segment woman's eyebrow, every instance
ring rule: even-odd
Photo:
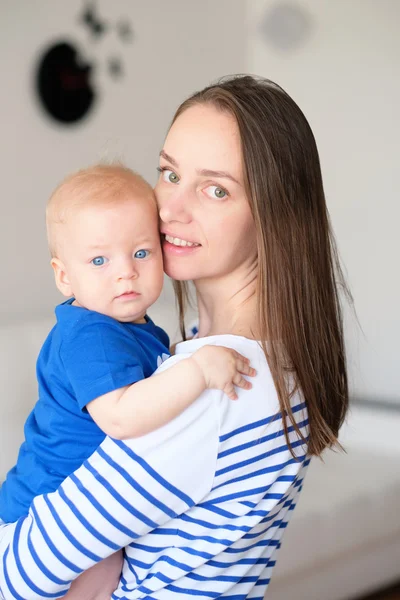
[[[240,182],[227,172],[223,171],[217,171],[206,169],[202,169],[197,171],[198,174],[204,176],[209,177],[226,178],[231,180],[240,186]]]
[[[241,185],[239,181],[232,176],[232,175],[225,171],[219,171],[207,169],[197,170],[197,173],[202,176],[210,177],[225,178],[229,179],[236,183],[236,184]],[[171,164],[177,168],[178,168],[178,164],[176,160],[165,152],[164,150],[160,150],[160,156],[166,160]]]
[[[163,150],[161,150],[160,153],[160,157],[164,158],[166,160],[173,165],[173,166],[178,167],[178,164],[176,160],[174,159]]]

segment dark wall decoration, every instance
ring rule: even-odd
[[[88,116],[98,98],[99,91],[95,89],[92,78],[93,72],[96,67],[94,60],[86,64],[81,55],[78,45],[72,40],[61,39],[46,47],[40,56],[35,72],[35,89],[41,105],[47,115],[59,123],[65,125],[76,123],[82,120]],[[133,33],[130,23],[125,19],[121,19],[115,24],[106,21],[100,17],[93,2],[88,2],[85,6],[77,21],[79,25],[86,28],[90,43],[97,43],[114,29],[120,42],[129,44],[133,39]],[[123,77],[123,63],[121,58],[116,54],[108,58],[106,67],[110,76],[115,80]]]
[[[42,104],[48,114],[54,119],[64,124],[73,123],[83,118],[90,110],[96,97],[90,78],[92,67],[88,65],[82,65],[80,59],[78,62],[78,50],[69,42],[60,42],[53,45],[45,51],[40,60],[36,81],[38,94]]]

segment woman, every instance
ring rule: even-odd
[[[1,530],[0,551],[3,558],[0,586],[5,599],[60,598],[81,572],[122,547],[126,547],[123,574],[113,598],[161,598],[195,595],[207,598],[262,598],[268,585],[284,530],[295,507],[311,454],[319,456],[325,447],[334,445],[349,403],[341,316],[334,276],[341,276],[330,231],[316,144],[305,117],[286,93],[274,83],[245,76],[227,79],[192,96],[178,108],[160,155],[160,177],[156,187],[166,271],[175,281],[182,325],[187,296],[184,282],[194,281],[199,311],[199,337],[178,344],[175,357],[161,366],[162,370],[205,344],[228,345],[248,357],[258,373],[252,388],[233,403],[215,389],[203,394],[189,409],[168,425],[144,437],[124,443],[106,439],[93,456],[53,494],[34,499],[29,516]],[[102,597],[94,589],[93,598]]]

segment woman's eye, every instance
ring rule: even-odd
[[[92,259],[91,263],[95,266],[101,266],[105,264],[108,260],[106,257],[102,256],[99,256]]]
[[[208,186],[206,189],[208,195],[213,198],[218,199],[223,199],[227,197],[228,195],[227,191],[220,187],[216,186]]]
[[[161,169],[162,178],[165,182],[169,183],[173,183],[175,184],[179,182],[179,178],[176,173],[169,169]]]
[[[142,249],[140,250],[138,250],[134,255],[135,258],[141,259],[146,258],[148,257],[150,253],[148,250]]]

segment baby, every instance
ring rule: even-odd
[[[25,441],[21,446],[16,466],[10,470],[0,492],[0,520],[11,523],[26,514],[33,498],[37,495],[53,491],[92,454],[107,435],[119,439],[141,436],[164,425],[179,414],[207,388],[221,389],[232,399],[236,398],[235,385],[248,390],[252,386],[242,375],[254,376],[255,372],[249,365],[248,360],[231,349],[214,346],[204,346],[187,359],[150,378],[162,359],[170,355],[168,335],[147,316],[147,309],[159,298],[163,283],[163,265],[158,226],[158,213],[152,188],[138,175],[123,166],[96,166],[68,176],[54,192],[48,203],[46,215],[48,238],[56,284],[61,293],[69,299],[55,308],[57,322],[44,343],[37,361],[39,399],[25,424]],[[93,568],[97,585],[101,580],[101,572],[107,575],[111,591],[117,586],[121,565],[121,556],[117,554]],[[84,597],[82,582],[89,571],[74,583],[67,597]]]

